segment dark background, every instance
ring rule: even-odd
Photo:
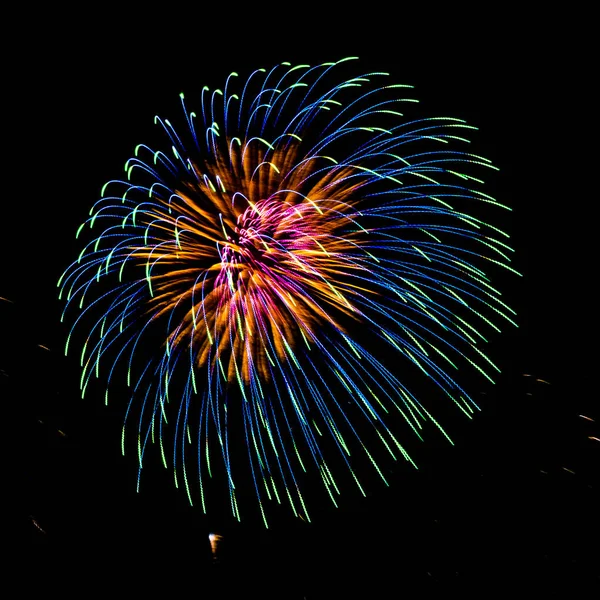
[[[15,453],[18,469],[16,571],[25,587],[89,597],[97,590],[138,589],[143,592],[207,594],[214,590],[224,597],[343,598],[413,597],[434,588],[472,590],[487,598],[501,588],[516,591],[590,590],[600,585],[598,545],[600,418],[587,346],[597,319],[586,309],[584,240],[590,195],[575,190],[585,178],[577,168],[584,152],[576,137],[587,89],[589,57],[582,15],[502,11],[415,15],[364,6],[359,13],[316,13],[307,9],[258,6],[246,16],[226,9],[164,14],[38,13],[14,25],[22,32],[9,61],[8,129],[17,131],[5,180],[17,183],[2,215],[3,244],[0,313],[1,338],[0,391],[5,405],[17,410]],[[492,340],[488,352],[503,369],[494,387],[474,379],[472,391],[483,409],[471,423],[456,416],[447,424],[456,446],[433,438],[414,455],[419,471],[399,464],[389,488],[373,486],[365,500],[350,494],[335,511],[325,505],[312,510],[312,525],[276,512],[269,531],[257,520],[236,524],[220,508],[204,516],[158,467],[145,475],[142,494],[135,493],[136,459],[120,456],[121,407],[104,407],[100,398],[79,399],[77,357],[62,355],[67,326],[60,326],[56,279],[79,251],[74,234],[107,179],[119,177],[125,160],[153,127],[153,115],[179,116],[179,93],[221,86],[232,69],[242,74],[286,60],[293,64],[332,61],[348,55],[360,56],[359,69],[388,71],[394,83],[411,83],[421,103],[414,114],[459,116],[481,130],[471,136],[474,149],[502,169],[485,190],[515,209],[503,224],[512,234],[516,268],[524,277],[500,276],[498,286],[518,313],[519,329],[506,329]],[[209,531],[224,535],[216,561],[207,542]]]

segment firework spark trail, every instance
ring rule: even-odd
[[[186,126],[178,133],[168,120],[155,119],[170,141],[161,151],[140,144],[125,165],[126,181],[110,180],[77,234],[99,229],[58,282],[66,311],[80,309],[66,342],[67,351],[75,332],[92,318],[81,353],[81,394],[102,369],[110,379],[125,364],[128,385],[134,387],[123,427],[136,430],[140,471],[148,441],[158,441],[163,462],[167,465],[166,439],[170,440],[176,485],[183,480],[191,503],[193,495],[187,458],[194,457],[202,507],[206,511],[205,482],[213,473],[213,438],[221,450],[233,514],[240,519],[235,480],[241,458],[230,451],[230,422],[233,412],[241,416],[254,488],[266,524],[264,501],[288,502],[296,515],[309,518],[301,490],[301,473],[315,471],[335,505],[339,489],[329,464],[332,450],[364,494],[353,464],[357,448],[385,481],[373,448],[362,442],[365,428],[373,432],[386,454],[411,460],[389,423],[391,413],[399,414],[419,437],[424,421],[431,420],[448,437],[425,407],[388,367],[392,356],[406,369],[414,365],[468,416],[478,407],[452,376],[466,363],[488,378],[495,366],[480,349],[486,329],[499,330],[496,321],[512,322],[512,310],[501,301],[484,270],[488,265],[510,269],[506,234],[477,217],[474,205],[502,206],[477,188],[483,182],[464,170],[495,169],[486,158],[448,148],[468,143],[462,133],[474,127],[452,117],[405,120],[398,107],[415,100],[395,96],[411,86],[380,84],[386,73],[368,73],[332,84],[336,70],[345,68],[346,60],[314,66],[281,64],[268,71],[259,69],[234,93],[236,73],[230,74],[223,91],[202,88],[199,114],[189,111],[181,94]],[[163,342],[141,371],[135,371],[136,359],[158,334]],[[184,447],[196,436],[194,452]]]

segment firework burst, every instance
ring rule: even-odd
[[[161,151],[140,144],[125,165],[125,181],[109,180],[78,234],[90,236],[77,261],[68,267],[58,283],[66,310],[80,309],[67,340],[67,350],[83,327],[81,393],[102,370],[108,383],[121,372],[132,389],[123,430],[123,452],[129,430],[135,435],[140,472],[149,442],[156,441],[165,465],[172,464],[176,484],[183,482],[191,503],[196,494],[206,511],[207,485],[218,467],[224,474],[233,514],[240,519],[238,479],[246,469],[266,524],[264,505],[269,500],[288,504],[296,515],[309,518],[302,487],[307,479],[319,479],[334,503],[340,490],[338,477],[347,477],[365,494],[355,465],[363,461],[385,481],[379,454],[410,459],[399,438],[399,421],[419,435],[427,419],[440,426],[406,383],[417,371],[469,416],[477,406],[454,378],[465,364],[485,375],[495,368],[479,347],[496,321],[513,321],[483,269],[496,265],[510,269],[505,234],[482,220],[478,207],[501,206],[480,189],[482,181],[467,172],[494,168],[488,159],[454,148],[466,145],[465,132],[474,128],[457,118],[406,119],[400,110],[414,99],[401,97],[411,86],[387,84],[385,72],[340,77],[351,59],[315,66],[283,64],[253,72],[242,86],[236,87],[237,74],[231,73],[222,90],[203,89],[197,101],[199,112],[190,112],[181,94],[185,124],[176,130],[168,120],[154,119],[167,136]]]

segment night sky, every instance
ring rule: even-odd
[[[424,14],[416,22],[401,13],[389,24],[383,12],[314,18],[238,17],[197,12],[149,20],[102,15],[81,16],[80,28],[67,25],[69,14],[42,14],[26,29],[11,71],[11,112],[4,118],[20,123],[15,152],[19,184],[2,217],[4,277],[0,281],[0,394],[6,406],[17,408],[16,429],[18,562],[23,589],[90,597],[94,590],[205,594],[244,598],[413,598],[435,589],[474,591],[483,599],[500,589],[540,595],[560,588],[580,592],[600,588],[598,460],[600,456],[600,412],[581,344],[578,278],[571,266],[582,261],[573,248],[580,238],[567,222],[584,214],[575,208],[574,177],[563,158],[575,150],[568,126],[577,116],[585,51],[580,44],[562,42],[574,27],[559,15],[456,15],[430,23]],[[402,461],[389,471],[390,488],[374,480],[365,498],[349,490],[336,510],[325,502],[311,508],[312,524],[273,509],[268,531],[255,514],[237,524],[223,505],[205,514],[173,486],[171,474],[157,462],[144,469],[141,494],[136,493],[137,457],[120,455],[123,404],[102,405],[103,382],[84,400],[80,399],[77,354],[65,358],[63,348],[68,327],[60,324],[56,280],[80,250],[74,235],[107,179],[118,178],[135,145],[154,133],[153,115],[180,117],[179,91],[190,97],[204,85],[219,87],[232,70],[247,75],[252,69],[285,61],[310,64],[359,55],[359,69],[389,71],[392,82],[413,84],[418,116],[446,115],[463,118],[480,129],[471,136],[474,148],[500,168],[484,190],[514,209],[500,224],[511,233],[515,267],[523,277],[498,273],[495,282],[518,315],[519,329],[507,327],[488,344],[488,353],[502,369],[494,385],[467,374],[463,380],[483,410],[471,421],[441,407],[454,447],[432,430],[424,443],[411,446],[418,471]],[[209,532],[223,536],[215,559],[209,544]]]

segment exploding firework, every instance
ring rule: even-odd
[[[416,100],[402,97],[412,86],[388,84],[385,72],[345,75],[350,59],[316,66],[281,64],[269,70],[256,69],[240,87],[237,73],[230,74],[222,91],[203,88],[191,113],[181,93],[184,120],[177,130],[168,120],[154,119],[165,135],[162,150],[140,144],[125,165],[126,181],[109,180],[76,236],[90,236],[77,261],[68,267],[58,283],[68,311],[80,309],[66,342],[67,352],[82,327],[81,394],[102,370],[108,388],[120,373],[132,389],[123,427],[123,451],[135,439],[140,473],[146,451],[155,441],[165,466],[171,464],[177,486],[183,482],[191,503],[196,496],[206,511],[208,482],[221,471],[234,516],[240,518],[239,483],[246,476],[266,523],[265,502],[287,503],[296,515],[309,519],[303,491],[309,481],[318,480],[335,505],[344,477],[365,494],[357,465],[368,468],[385,481],[381,458],[411,460],[400,438],[405,429],[419,436],[427,420],[445,432],[407,383],[417,374],[469,416],[478,407],[454,378],[465,365],[487,376],[495,368],[480,347],[497,321],[511,321],[511,311],[500,299],[484,269],[499,266],[510,270],[506,234],[484,221],[486,209],[502,206],[480,190],[483,182],[470,173],[494,168],[489,160],[463,150],[470,126],[457,118],[406,118],[401,111]]]

